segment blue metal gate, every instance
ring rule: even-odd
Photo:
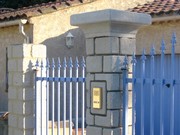
[[[36,126],[35,131],[35,135],[59,135],[61,134],[66,135],[70,135],[74,134],[78,135],[78,129],[80,126],[83,135],[84,135],[85,119],[85,66],[85,61],[83,57],[80,63],[77,57],[74,63],[71,57],[67,61],[65,57],[62,64],[61,63],[59,57],[56,63],[53,58],[50,63],[48,59],[39,61],[37,60],[36,64],[35,87],[35,95],[36,99],[35,110],[35,124]],[[74,133],[73,132],[73,123],[75,124]],[[67,124],[67,120],[68,122],[70,124]],[[78,118],[81,117],[81,119]]]
[[[153,46],[151,49],[150,55],[145,55],[145,50],[143,50],[141,57],[133,55],[130,68],[132,68],[132,77],[127,77],[128,71],[128,67],[127,56],[124,62],[123,74],[124,102],[124,113],[123,127],[124,125],[123,135],[128,135],[128,124],[127,122],[128,118],[132,118],[132,135],[180,135],[180,103],[179,105],[180,99],[180,57],[175,54],[176,37],[174,33],[171,42],[172,47],[170,55],[165,55],[165,43],[162,39],[161,49],[160,47],[161,53],[160,55],[155,55],[155,50]],[[132,116],[128,116],[128,84],[132,84]]]

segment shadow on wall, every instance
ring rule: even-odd
[[[61,58],[66,57],[70,57],[75,58],[77,55],[77,57],[86,56],[85,43],[85,37],[83,31],[78,28],[76,29],[74,29],[70,30],[63,34],[56,37],[50,38],[46,40],[43,42],[41,43],[47,46],[47,57],[50,58],[55,58],[59,57]],[[66,45],[66,37],[69,32],[74,36],[74,46],[72,48],[68,48]]]
[[[80,58],[79,59],[79,63],[82,59],[82,56],[86,57],[85,41],[85,37],[83,31],[78,28],[76,29],[72,29],[68,31],[63,34],[56,37],[50,38],[46,40],[43,42],[41,43],[47,46],[47,59],[48,57],[51,65],[52,63],[52,58],[55,58],[56,65],[57,63],[57,58],[60,57],[61,61],[61,65],[63,62],[63,58],[66,57],[67,57],[67,61],[69,61],[69,57],[72,57],[73,63],[76,57]],[[66,45],[66,37],[69,32],[74,36],[74,45],[72,48],[68,48]],[[73,92],[73,109],[72,107],[73,115],[73,122],[75,125],[75,110],[76,112],[75,103],[75,86],[74,82],[72,86]],[[67,106],[66,112],[67,114],[66,119],[69,120],[69,87],[68,83],[66,88],[67,94],[66,100]],[[81,100],[82,96],[81,95],[81,91],[79,91],[79,103],[78,101],[79,107],[79,126],[81,126],[81,122],[80,120],[82,116],[81,111],[82,102]],[[55,120],[57,120],[57,114],[60,112],[57,112],[57,100],[58,102],[57,95],[57,84],[55,84]],[[51,107],[52,109],[52,85],[50,82],[49,86],[50,92],[49,91],[50,103],[50,109]],[[61,110],[63,110],[63,88],[63,84],[61,84],[61,96],[60,94],[61,100],[60,102]],[[52,118],[52,113],[51,109],[49,111],[49,115],[51,121]],[[60,114],[61,120],[63,120],[63,114],[61,111]],[[51,67],[49,73],[50,73],[50,77],[52,74]],[[69,71],[67,67],[67,75],[69,75]],[[79,90],[81,90],[81,86],[79,83]],[[75,76],[75,72],[73,70],[73,76]],[[63,74],[62,70],[61,72],[61,76]],[[80,73],[81,76],[81,71],[79,71]]]

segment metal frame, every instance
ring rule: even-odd
[[[150,72],[150,77],[146,77],[145,75],[146,69],[146,60],[145,49],[143,49],[141,57],[141,61],[137,61],[135,54],[133,54],[131,63],[132,73],[132,77],[127,77],[128,71],[128,65],[127,58],[125,57],[122,70],[123,74],[123,93],[124,91],[123,104],[123,135],[129,135],[128,132],[128,121],[129,117],[132,117],[132,135],[136,135],[136,126],[135,128],[136,120],[136,94],[139,89],[140,91],[140,96],[141,100],[140,107],[140,135],[146,135],[144,127],[145,122],[144,117],[144,85],[149,83],[151,92],[150,97],[150,106],[149,104],[150,112],[150,128],[149,126],[150,135],[155,135],[154,130],[154,114],[154,105],[155,87],[157,84],[160,85],[160,98],[159,102],[160,106],[159,117],[160,115],[159,127],[160,135],[165,135],[164,128],[164,117],[165,117],[163,113],[164,109],[164,87],[169,84],[171,92],[170,96],[171,100],[170,99],[171,104],[170,119],[170,135],[174,135],[175,121],[174,122],[175,117],[174,115],[175,107],[174,103],[175,99],[174,94],[175,89],[175,85],[179,85],[180,84],[180,80],[175,79],[175,75],[176,67],[175,58],[176,60],[175,53],[176,37],[175,33],[173,33],[171,43],[172,47],[171,52],[171,74],[169,78],[165,77],[165,68],[166,64],[165,59],[165,49],[166,51],[164,39],[163,41],[162,39],[161,47],[160,64],[161,71],[160,76],[159,78],[155,78],[155,56],[155,51],[154,46],[152,46],[150,54],[150,62],[151,64],[148,72]],[[128,84],[131,83],[132,85],[132,116],[128,116]],[[136,72],[137,72],[136,68],[137,62],[140,62],[141,66],[140,72],[140,78],[136,77]],[[140,84],[140,89],[135,88],[136,84]]]
[[[49,59],[42,61],[37,60],[36,64],[35,85],[35,94],[36,100],[35,105],[35,135],[39,135],[38,133],[45,135],[48,135],[49,131],[48,126],[49,128],[49,113],[50,109],[51,109],[52,114],[52,118],[51,116],[52,122],[52,133],[50,134],[54,135],[55,133],[54,127],[55,125],[55,107],[58,111],[57,116],[57,135],[60,135],[60,113],[63,111],[63,135],[66,135],[66,124],[67,116],[66,118],[67,112],[66,113],[67,108],[67,104],[66,100],[67,96],[67,86],[69,89],[69,122],[69,135],[72,135],[72,101],[72,96],[73,96],[72,92],[75,91],[75,98],[76,96],[75,103],[75,111],[76,109],[75,116],[75,125],[76,123],[75,130],[75,134],[78,135],[78,122],[79,112],[78,114],[79,107],[81,107],[82,115],[82,126],[81,124],[82,130],[82,135],[84,135],[85,121],[84,116],[85,118],[85,69],[86,67],[84,57],[81,60],[80,65],[77,57],[73,65],[72,57],[71,59],[70,57],[68,63],[65,57],[61,66],[60,58],[59,57],[56,64],[54,59],[53,57],[52,62],[50,65]],[[42,94],[45,90],[46,92],[46,134],[43,134],[43,127],[42,129],[43,121],[43,106],[44,102],[42,102]],[[78,100],[80,91],[81,91],[82,95],[81,94],[82,100],[82,106],[79,106]],[[60,95],[62,91],[63,93],[63,109],[62,111],[61,109],[60,102],[62,102],[61,96]],[[52,105],[51,108],[50,107],[49,106],[49,100],[50,96],[49,94],[50,90],[52,91],[51,100]],[[37,121],[39,114],[40,116],[40,129],[39,129]],[[40,91],[40,101],[38,100],[38,91]],[[57,103],[58,101],[57,106],[55,106],[55,99],[58,98]],[[38,107],[39,103],[41,107],[39,109]],[[73,87],[73,83],[75,83],[75,87]],[[46,84],[45,88],[43,84],[44,83]],[[72,76],[74,72],[75,76]],[[50,73],[51,70],[51,75]]]

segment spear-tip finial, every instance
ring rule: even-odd
[[[133,52],[131,63],[133,64],[137,63],[136,59],[135,52]]]
[[[143,48],[142,53],[141,60],[144,61],[146,60],[146,53],[145,48]]]
[[[153,56],[155,55],[155,49],[154,45],[151,46],[150,55]]]

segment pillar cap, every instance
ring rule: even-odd
[[[117,10],[113,9],[107,9],[103,10],[91,12],[88,12],[79,14],[75,14],[71,16],[71,25],[75,26],[79,26],[84,25],[96,23],[109,22],[125,24],[131,24],[133,23],[135,25],[146,25],[151,24],[152,20],[150,15],[142,13],[138,13],[126,11]]]

